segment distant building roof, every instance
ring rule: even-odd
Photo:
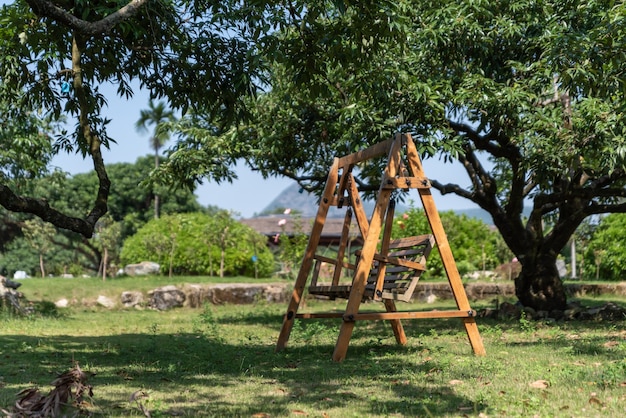
[[[274,237],[278,234],[283,235],[292,236],[300,232],[309,235],[312,229],[315,218],[302,218],[289,215],[271,215],[240,220],[240,222],[252,228],[258,232],[270,238]],[[327,245],[338,244],[342,234],[344,218],[326,218],[320,239],[320,244]],[[350,235],[354,241],[363,242],[355,221],[353,220],[350,227]]]

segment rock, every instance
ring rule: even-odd
[[[5,288],[14,289],[14,290],[19,288],[22,284],[23,283],[18,283],[11,280],[5,277],[1,276],[0,277],[0,281],[1,285],[5,287]]]
[[[103,295],[99,295],[96,301],[97,304],[106,308],[112,309],[111,308],[115,307],[115,301],[108,297]]]
[[[609,302],[604,305],[599,307],[591,308],[587,310],[580,313],[579,319],[598,320],[622,320],[626,319],[626,310],[611,302]]]
[[[237,304],[245,304],[254,303],[259,301],[284,303],[287,299],[287,285],[283,284],[241,284],[216,284],[212,285],[188,284],[183,287],[186,298],[186,305],[193,308],[202,307],[205,303],[220,304],[226,303]]]
[[[124,307],[133,307],[140,306],[143,302],[143,294],[138,291],[126,291],[121,294],[121,302]]]
[[[149,261],[144,261],[137,264],[130,264],[124,267],[124,273],[130,276],[132,276],[158,274],[160,273],[160,265],[157,263]]]
[[[557,321],[562,319],[566,316],[565,315],[563,310],[554,309],[556,310],[551,310],[549,314],[549,318],[552,318]]]
[[[5,277],[0,275],[0,308],[4,309],[6,307],[17,313],[25,313],[25,310],[21,307],[20,300],[24,295],[16,290],[21,284],[13,282]]]
[[[23,279],[31,277],[24,271],[19,270],[15,272],[13,278],[16,279]]]
[[[172,285],[170,285],[155,289],[149,292],[150,297],[149,306],[154,309],[161,310],[166,310],[177,307],[182,307],[186,298],[184,292]]]
[[[562,317],[566,320],[572,320],[577,318],[583,310],[583,308],[581,307],[567,307],[569,308],[564,311],[564,317]]]
[[[425,297],[424,301],[425,303],[430,304],[435,303],[437,300],[438,299],[436,295],[434,294],[429,294]]]
[[[485,308],[478,311],[477,316],[480,318],[490,318],[497,319],[498,314],[498,310],[497,309],[489,308]]]
[[[68,307],[69,303],[68,299],[64,298],[55,302],[55,306],[58,308],[64,308]]]
[[[533,319],[536,318],[537,314],[536,310],[531,307],[524,307],[523,310],[527,318]]]
[[[499,308],[499,312],[501,317],[505,317],[519,319],[522,311],[520,307],[514,304],[507,302],[502,302]]]
[[[198,308],[203,306],[205,302],[209,299],[207,295],[208,295],[207,287],[199,284],[185,284],[183,288],[186,298],[186,306],[193,308]]]
[[[283,300],[284,287],[269,285],[237,284],[233,285],[225,284],[219,284],[207,287],[207,296],[213,304],[219,304],[223,303],[242,304],[253,303],[258,301],[275,302]]]

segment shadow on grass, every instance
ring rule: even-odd
[[[96,373],[90,382],[94,387],[96,413],[103,416],[143,416],[129,398],[137,390],[158,392],[159,403],[147,406],[153,410],[162,408],[161,413],[189,416],[250,416],[261,413],[277,416],[291,415],[296,410],[308,408],[313,411],[348,410],[357,415],[445,416],[460,414],[459,408],[477,408],[470,399],[456,393],[440,372],[450,363],[450,356],[472,356],[461,321],[453,319],[404,321],[405,331],[412,341],[409,347],[395,346],[390,326],[382,322],[363,322],[357,324],[346,362],[337,364],[330,361],[340,322],[336,320],[316,320],[298,321],[286,351],[274,353],[274,342],[255,340],[232,343],[218,333],[210,335],[188,332],[162,334],[146,332],[93,337],[0,335],[0,406],[7,408],[13,402],[17,391],[35,385],[47,393],[56,375],[70,368],[74,359],[84,370]],[[523,330],[520,321],[480,320],[478,328],[489,338],[496,333],[515,333],[515,338],[505,343],[512,346],[548,345],[556,350],[567,348],[574,354],[597,355],[600,361],[620,360],[620,353],[605,346],[613,332],[624,324],[607,322],[563,322],[553,327],[557,332],[537,339],[532,329]],[[252,312],[231,312],[207,319],[222,324],[244,324],[269,328],[268,333],[277,336],[281,318],[274,310],[261,308]],[[596,334],[577,340],[574,335],[591,330]],[[428,360],[414,353],[429,352]],[[444,353],[452,345],[454,353]],[[490,405],[478,405],[480,411]],[[527,326],[544,327],[539,323]]]
[[[432,382],[422,385],[418,379],[407,379],[406,371],[409,367],[413,376],[428,372],[433,364],[406,364],[396,355],[404,349],[395,347],[351,346],[350,355],[354,360],[338,364],[330,361],[331,345],[309,345],[291,348],[281,353],[274,353],[274,346],[255,344],[234,345],[201,337],[196,334],[177,333],[164,335],[128,334],[100,337],[80,337],[70,336],[38,337],[18,335],[0,335],[2,354],[0,361],[3,379],[0,389],[0,400],[11,403],[15,398],[15,384],[21,389],[36,385],[46,394],[57,374],[70,368],[73,359],[85,370],[97,374],[88,382],[94,386],[94,402],[101,415],[112,416],[119,412],[119,416],[141,415],[135,405],[129,402],[130,395],[137,390],[156,390],[166,395],[158,397],[163,405],[180,405],[186,416],[249,416],[258,413],[280,416],[290,415],[297,405],[320,411],[354,405],[356,415],[381,415],[397,413],[404,415],[423,415],[426,407],[431,415],[443,415],[471,403],[453,393],[446,385]],[[381,380],[391,386],[394,396],[390,399],[375,392]],[[100,388],[116,387],[103,398]],[[371,385],[371,390],[362,387]]]

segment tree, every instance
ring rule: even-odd
[[[111,184],[102,157],[101,147],[108,147],[116,141],[107,135],[108,120],[100,113],[107,101],[99,89],[103,84],[114,83],[119,97],[132,98],[134,82],[149,91],[152,99],[163,99],[168,107],[183,114],[200,115],[210,121],[214,133],[225,130],[232,122],[244,119],[249,113],[243,98],[255,95],[268,85],[267,57],[274,57],[286,62],[306,60],[307,64],[299,73],[299,82],[308,81],[308,74],[320,71],[313,56],[301,47],[316,48],[313,42],[323,27],[306,27],[319,16],[344,14],[345,21],[359,30],[359,39],[367,40],[367,45],[358,44],[349,56],[336,55],[337,61],[348,62],[365,59],[378,41],[397,34],[390,18],[397,6],[387,0],[357,2],[349,5],[343,0],[317,2],[295,1],[285,3],[269,1],[245,2],[230,0],[215,2],[181,0],[158,2],[143,0],[115,0],[104,3],[82,2],[54,2],[47,0],[19,0],[0,9],[0,81],[0,101],[9,111],[6,117],[14,121],[36,109],[42,109],[55,121],[66,115],[76,121],[74,132],[54,132],[53,152],[76,152],[92,160],[98,180],[93,203],[82,211],[80,217],[71,216],[51,206],[41,198],[22,194],[3,179],[0,183],[0,205],[11,211],[34,214],[55,225],[90,237],[98,220],[106,213]],[[192,170],[197,175],[185,185],[192,187],[205,176],[221,182],[229,172],[222,163],[254,147],[231,147],[221,149],[206,141],[211,155],[210,164]],[[284,39],[280,31],[291,27],[301,32],[303,45],[292,45],[291,39]],[[183,141],[171,161],[173,168],[193,143]],[[337,25],[334,32],[345,38],[351,34],[346,25]]]
[[[51,206],[40,197],[23,194],[3,177],[0,181],[0,204],[8,210],[33,214],[55,225],[90,237],[98,220],[106,213],[111,184],[102,157],[101,147],[108,147],[116,141],[107,135],[107,120],[100,114],[107,101],[100,91],[100,86],[107,83],[116,84],[118,96],[129,98],[134,94],[131,85],[135,82],[149,90],[153,99],[165,99],[171,109],[180,109],[183,113],[192,108],[217,117],[225,124],[244,114],[240,98],[257,90],[254,84],[263,81],[262,64],[249,39],[267,30],[267,14],[272,17],[272,9],[262,4],[249,5],[233,1],[207,3],[193,1],[153,2],[145,0],[99,2],[54,2],[46,0],[24,0],[0,8],[0,81],[0,102],[7,111],[2,117],[17,123],[36,109],[43,109],[52,120],[61,120],[65,114],[76,121],[74,132],[45,132],[54,136],[53,152],[75,152],[92,160],[98,179],[90,205],[82,209],[80,217],[69,215]],[[31,159],[41,167],[46,161],[37,154]],[[45,141],[41,139],[34,150],[46,150]]]
[[[272,91],[257,98],[254,122],[229,131],[231,142],[255,144],[256,151],[250,153],[249,164],[267,175],[284,175],[298,180],[305,189],[320,189],[332,157],[356,151],[400,131],[410,131],[417,140],[424,157],[439,155],[446,160],[459,160],[469,177],[447,185],[432,178],[432,186],[444,194],[453,193],[472,201],[489,213],[506,243],[523,267],[516,281],[516,295],[522,304],[540,310],[565,309],[567,297],[556,267],[556,258],[576,229],[587,217],[608,212],[626,212],[625,185],[626,130],[625,109],[626,76],[622,70],[626,60],[626,27],[622,24],[626,9],[624,2],[598,1],[586,2],[538,1],[398,2],[395,28],[405,35],[374,52],[367,61],[351,67],[334,64],[333,46],[323,37],[311,41],[318,46],[312,55],[320,71],[305,88],[292,81],[299,76],[298,65],[276,59],[271,81]],[[360,172],[360,189],[376,191],[381,167],[373,164]],[[338,18],[325,15],[305,24],[315,27],[327,27],[330,34]],[[296,30],[283,32],[297,49],[303,39]],[[347,48],[351,41],[341,37],[338,42]],[[530,216],[524,216],[524,206],[531,205]]]
[[[44,257],[49,251],[51,247],[55,229],[52,225],[45,223],[36,217],[35,219],[25,221],[22,227],[23,234],[30,245],[37,251],[39,258],[39,263],[41,278],[45,277],[45,270]]]
[[[585,265],[585,273],[587,277],[593,277],[597,280],[601,277],[602,279],[615,280],[623,280],[626,269],[626,250],[623,244],[626,237],[626,215],[622,213],[617,214],[612,214],[602,217],[585,249],[585,259],[594,262]]]
[[[234,248],[238,243],[238,238],[233,232],[233,227],[237,222],[232,217],[230,212],[224,210],[220,210],[212,214],[210,223],[205,228],[206,236],[211,241],[212,247],[216,242],[220,252],[219,261],[219,277],[223,279],[225,270],[226,253],[229,248]],[[210,258],[210,262],[212,265],[212,258]]]
[[[144,183],[148,178],[152,160],[151,156],[139,157],[135,163],[118,163],[105,165],[112,183],[111,195],[108,201],[109,210],[96,226],[96,234],[102,222],[120,224],[120,242],[134,233],[153,217],[152,192]],[[83,209],[91,204],[92,192],[99,182],[94,172],[76,174],[71,176],[58,170],[41,178],[23,183],[32,190],[32,194],[42,197],[52,206],[68,214],[78,217]],[[75,274],[94,273],[100,271],[106,255],[98,240],[90,239],[71,231],[59,229],[51,240],[51,247],[47,259],[47,270],[54,273],[71,273]],[[23,270],[32,268],[31,257],[24,257],[23,247],[16,242],[22,240],[21,226],[27,215],[0,210],[3,228],[9,231],[16,229],[16,233],[0,234],[2,267],[8,272],[17,269]],[[199,212],[204,210],[191,191],[182,189],[174,190],[160,186],[155,189],[161,196],[161,212],[165,214]],[[109,262],[116,262],[116,252],[109,248]]]
[[[109,267],[110,259],[116,257],[119,252],[119,248],[121,243],[121,222],[114,222],[110,216],[102,217],[96,226],[96,232],[94,239],[99,247],[102,251],[101,272],[103,281],[106,281],[107,273]]]
[[[168,129],[165,129],[163,124],[166,122],[174,122],[174,115],[171,110],[167,110],[164,103],[160,102],[155,106],[153,101],[149,101],[149,110],[141,110],[139,119],[136,123],[136,128],[141,132],[146,132],[149,125],[154,125],[154,130],[151,136],[150,141],[151,145],[154,150],[154,165],[155,169],[159,169],[159,151],[169,139],[170,135]],[[156,192],[154,195],[154,215],[155,219],[159,217],[159,196]]]
[[[174,275],[204,275],[211,274],[213,270],[211,263],[213,259],[218,259],[224,253],[222,274],[226,276],[243,275],[253,276],[258,268],[258,274],[266,277],[271,274],[274,264],[272,254],[266,246],[259,246],[257,242],[265,242],[265,238],[250,228],[232,219],[227,212],[222,210],[210,215],[203,213],[193,213],[163,216],[158,219],[151,220],[125,241],[121,253],[122,262],[126,264],[149,260],[157,262],[163,266],[169,264]],[[236,242],[237,246],[221,244],[220,239],[222,231],[227,231],[228,242]],[[213,238],[212,245],[207,245],[207,239]]]

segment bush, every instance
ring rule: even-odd
[[[512,255],[497,232],[493,231],[481,220],[470,218],[465,215],[458,215],[452,211],[440,212],[441,220],[460,274],[481,270],[492,270],[511,259]],[[425,215],[422,209],[412,208],[406,212],[396,216],[392,237],[396,238],[427,234],[432,233]],[[427,278],[437,278],[446,277],[438,250],[434,248],[426,264],[427,270]]]
[[[226,212],[222,211],[212,215],[196,213],[169,215],[150,221],[125,241],[121,253],[121,260],[124,265],[148,260],[160,263],[162,273],[172,272],[177,275],[217,275],[220,271],[220,261],[224,253],[224,276],[246,276],[253,277],[255,273],[255,259],[259,277],[266,277],[271,274],[274,263],[273,256],[266,245],[266,238],[249,227],[238,222],[230,217]]]
[[[616,213],[602,217],[599,224],[585,250],[584,255],[584,277],[589,278],[609,280],[623,280],[626,269],[626,248],[623,244],[626,239],[626,214]]]

